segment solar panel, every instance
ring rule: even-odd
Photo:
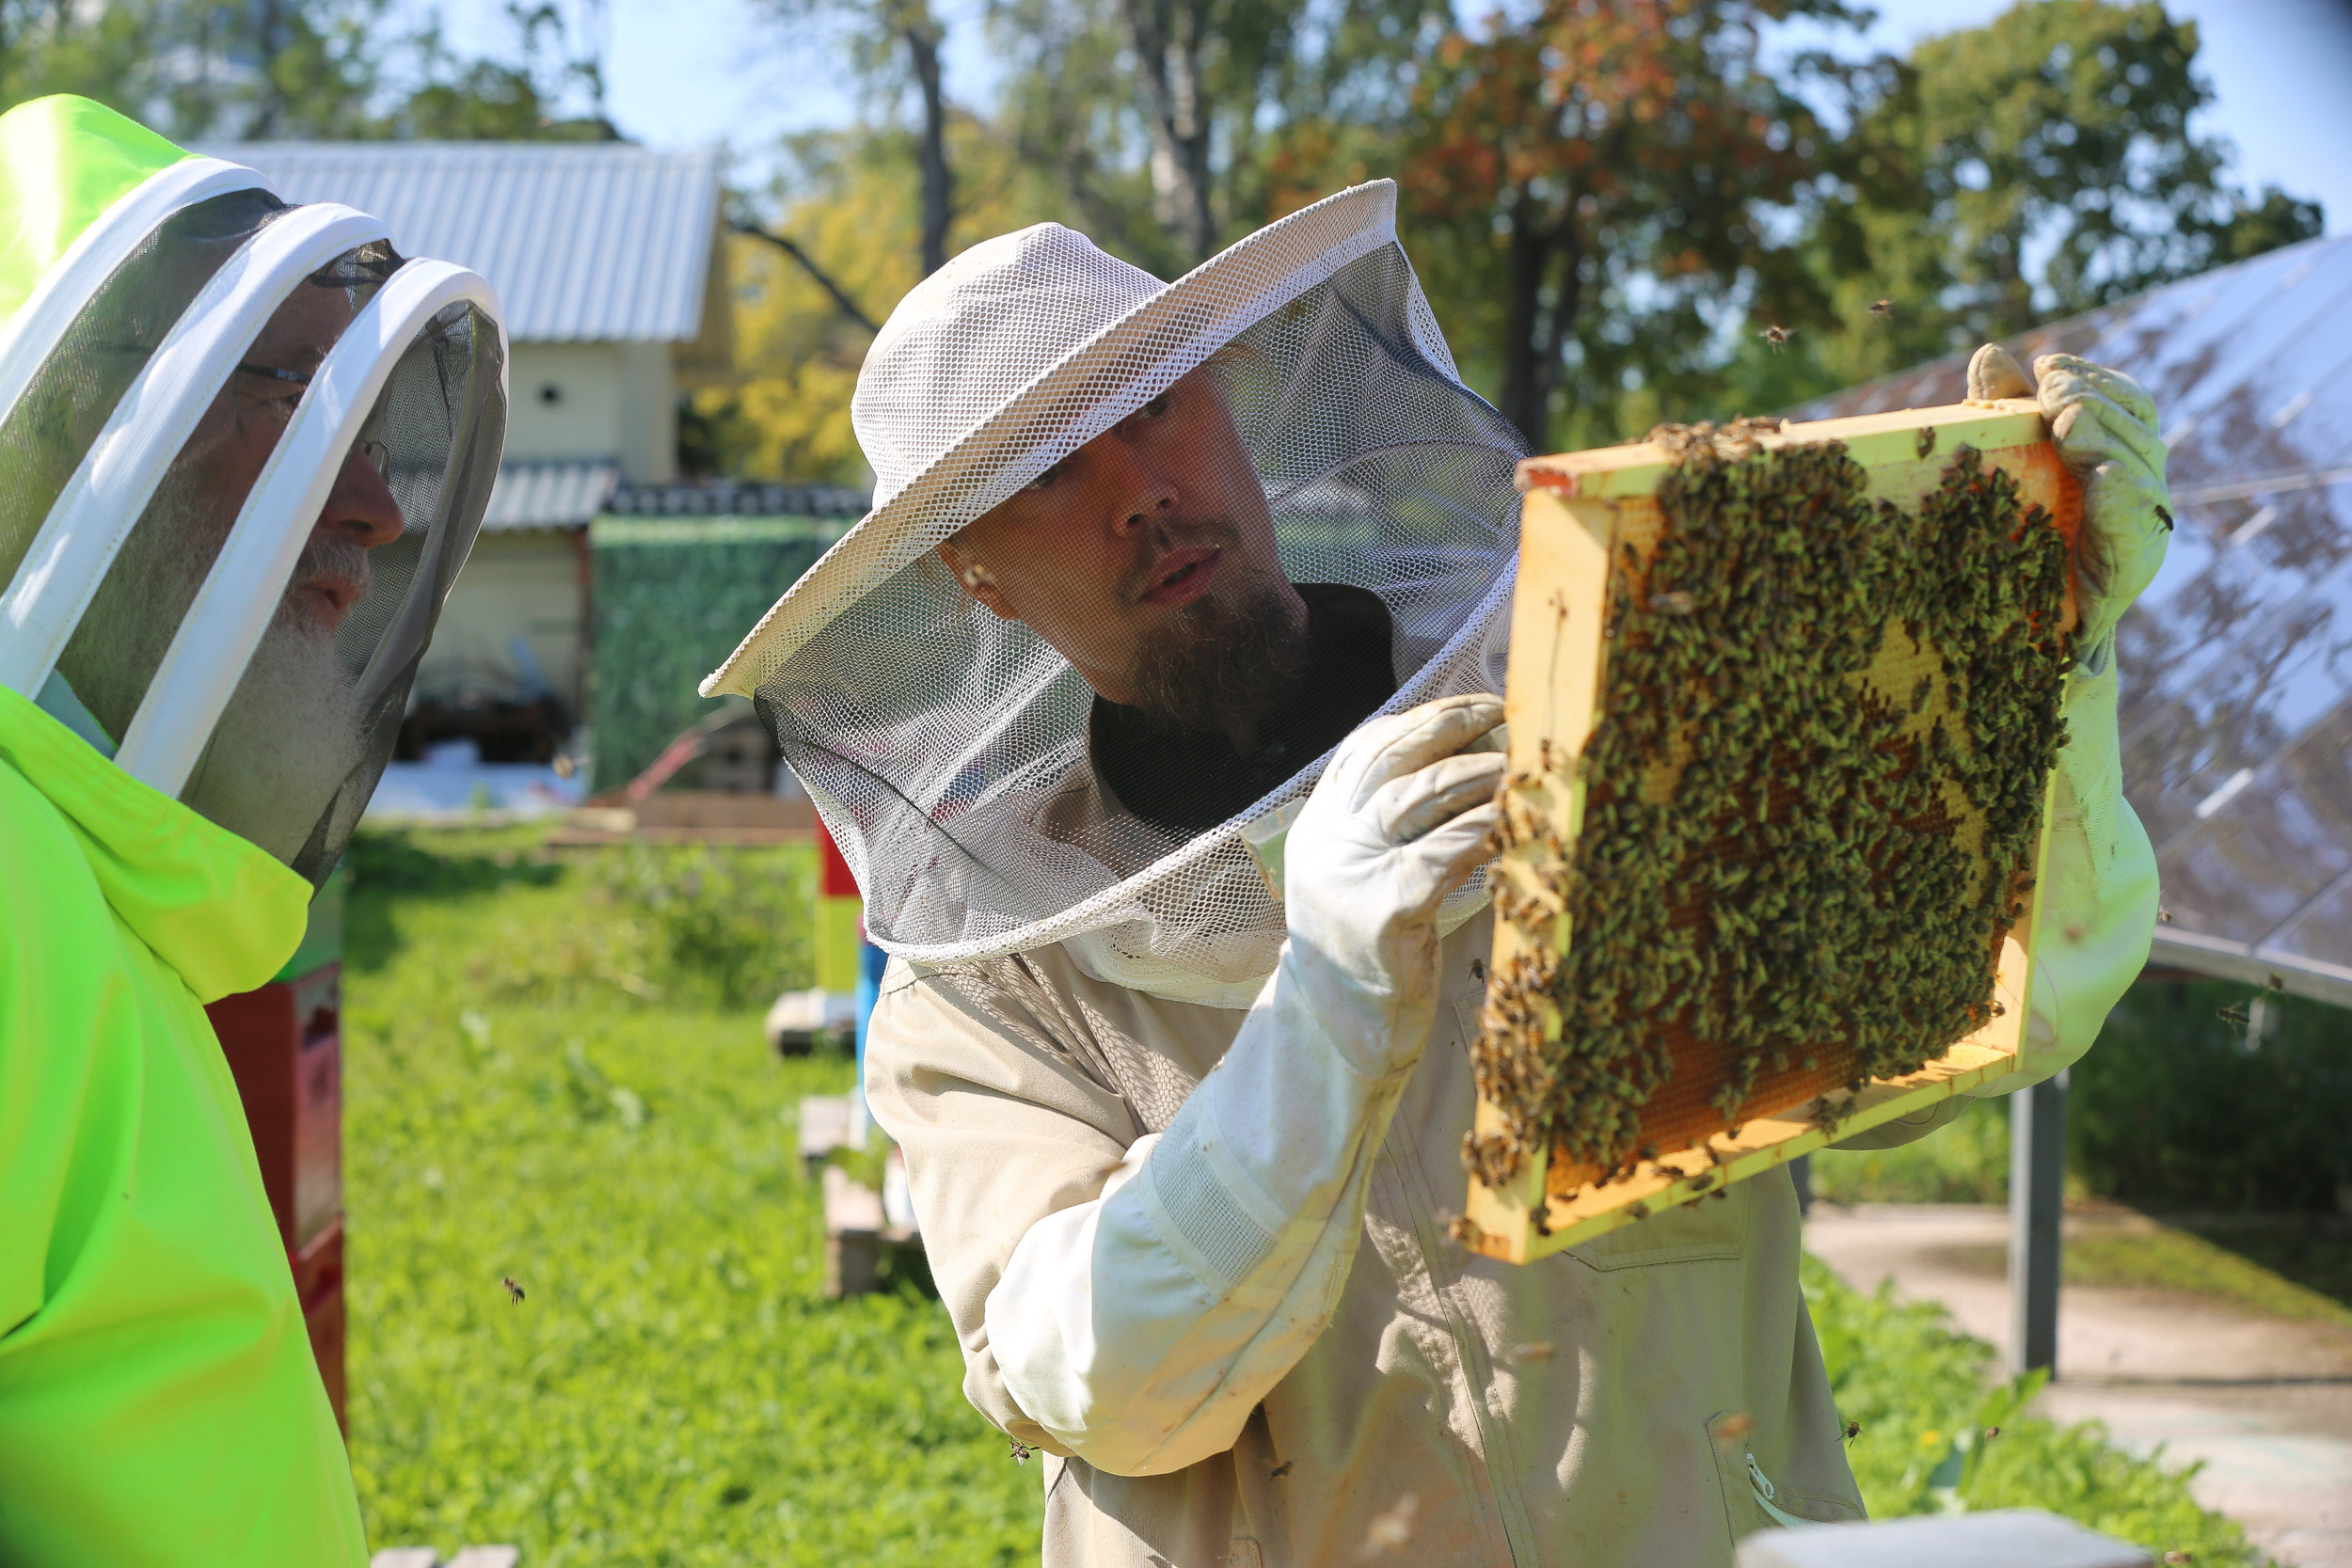
[[[2352,236],[2294,245],[2026,334],[2007,344],[2023,364],[2045,352],[2072,352],[2135,376],[2153,393],[2164,423],[2177,526],[2164,571],[2119,628],[2124,791],[2155,845],[2169,922],[2158,926],[2153,961],[2352,1005]],[[1952,403],[1963,396],[1965,358],[1954,356],[1789,409],[1791,419],[1813,420]]]

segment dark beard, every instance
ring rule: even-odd
[[[1168,635],[1141,653],[1129,677],[1129,705],[1140,711],[1156,726],[1184,735],[1219,731],[1235,720],[1254,721],[1278,708],[1297,690],[1311,662],[1307,615],[1284,578],[1230,556],[1231,569],[1241,574],[1232,594],[1208,594],[1182,609]]]

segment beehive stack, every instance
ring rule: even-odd
[[[2021,1060],[2038,870],[2072,618],[2068,561],[2080,503],[2034,404],[2020,400],[1804,425],[1661,430],[1647,443],[1529,463],[1508,695],[1511,753],[1486,1026],[1476,1053],[1482,1104],[1469,1146],[1468,1239],[1490,1255],[1526,1260],[1637,1219],[2013,1069]]]

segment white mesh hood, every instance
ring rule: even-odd
[[[1282,569],[1293,582],[1369,589],[1389,611],[1393,711],[1450,692],[1502,689],[1518,500],[1512,477],[1523,445],[1505,420],[1462,385],[1393,230],[1394,186],[1384,181],[1346,191],[1259,231],[1173,284],[1163,284],[1057,225],[1040,225],[967,250],[903,300],[869,353],[852,406],[858,436],[877,476],[876,509],[790,590],[703,690],[752,695],[858,878],[872,939],[914,960],[947,963],[1062,942],[1101,978],[1189,1000],[1240,1001],[1273,966],[1284,932],[1278,885],[1248,844],[1280,826],[1321,772],[1320,754],[1216,827],[1188,832],[1157,825],[1122,807],[1089,764],[1090,688],[1064,657],[1022,622],[1002,620],[972,601],[933,553],[935,546],[1201,367],[1216,381],[1270,509]],[[1456,895],[1457,914],[1484,896],[1476,885]]]

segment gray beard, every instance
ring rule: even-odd
[[[282,599],[180,795],[183,803],[280,860],[291,863],[360,759],[362,736],[355,682],[332,635],[304,625]],[[110,736],[121,738],[225,537],[229,524],[215,516],[216,507],[176,472],[167,475],[90,604],[59,662],[59,671]],[[292,579],[302,582],[322,545],[312,541]]]
[[[1306,619],[1283,579],[1256,566],[1236,561],[1233,565],[1243,574],[1240,592],[1231,595],[1208,594],[1183,608],[1170,636],[1140,654],[1129,678],[1132,705],[1162,726],[1180,733],[1198,734],[1222,729],[1230,719],[1261,720],[1295,692],[1310,666],[1311,652]]]

